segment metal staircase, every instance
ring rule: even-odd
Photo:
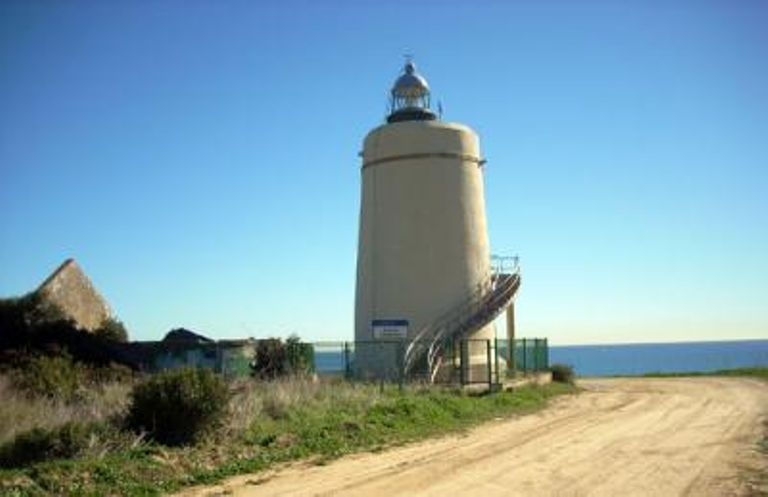
[[[429,382],[433,382],[439,370],[446,345],[465,338],[490,323],[511,304],[520,286],[521,278],[517,258],[513,258],[515,263],[511,270],[506,270],[500,261],[491,273],[466,300],[421,329],[414,337],[406,349],[403,364],[404,377],[411,377],[416,367],[426,365]]]

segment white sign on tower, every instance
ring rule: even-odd
[[[401,340],[407,338],[408,332],[408,320],[402,319],[374,319],[371,323],[373,337],[378,340]]]

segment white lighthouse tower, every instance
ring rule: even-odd
[[[467,354],[473,355],[472,341],[495,338],[493,319],[511,304],[520,282],[519,274],[502,274],[492,271],[484,198],[482,158],[477,135],[466,125],[443,122],[430,110],[430,88],[410,60],[391,90],[390,112],[386,123],[372,130],[365,139],[362,155],[362,191],[357,272],[355,330],[357,371],[363,376],[392,377],[399,374],[425,375],[433,380],[444,363],[447,343],[471,339]],[[487,363],[486,352],[483,348],[476,361]]]

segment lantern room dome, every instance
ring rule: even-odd
[[[429,94],[429,86],[426,80],[421,75],[417,73],[415,65],[410,61],[405,64],[404,73],[396,81],[392,89],[392,94],[401,97],[413,97],[417,98]]]
[[[391,90],[390,105],[390,115],[386,118],[389,123],[395,122],[417,120],[435,120],[436,116],[430,109],[430,89],[426,79],[417,72],[415,64],[410,60],[405,63],[402,73],[395,82]]]

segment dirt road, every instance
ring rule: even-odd
[[[329,495],[338,496],[540,496],[720,496],[743,495],[747,490],[742,473],[744,466],[768,468],[768,461],[754,450],[768,416],[768,384],[755,379],[737,378],[683,378],[675,379],[617,379],[581,381],[584,393],[559,399],[543,412],[511,420],[492,422],[464,434],[393,449],[381,453],[349,456],[324,466],[299,463],[270,472],[234,478],[219,486],[187,491],[184,496],[238,495],[245,496]]]

